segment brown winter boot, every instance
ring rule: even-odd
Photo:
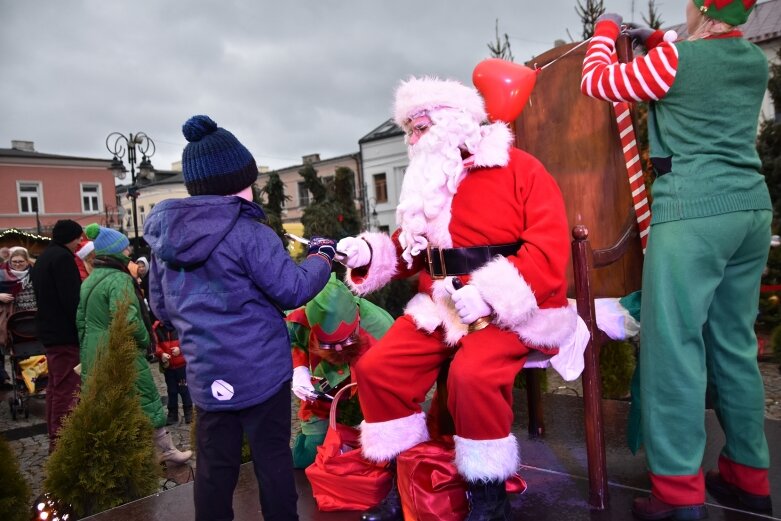
[[[170,434],[165,428],[160,428],[155,431],[154,441],[160,452],[159,460],[161,463],[169,461],[173,463],[182,464],[188,461],[192,456],[192,451],[188,450],[184,451],[179,451],[174,444]]]
[[[704,519],[708,517],[707,511],[704,504],[698,504],[681,506],[677,505],[672,505],[662,501],[653,495],[633,499],[632,512],[636,518],[646,521],[666,520],[669,519],[675,521],[694,521]]]

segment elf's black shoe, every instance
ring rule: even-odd
[[[651,495],[646,497],[635,498],[632,507],[632,512],[636,518],[646,521],[666,520],[668,519],[676,521],[689,521],[705,519],[708,515],[706,508],[704,504],[689,505],[681,506],[666,503]]]
[[[732,507],[736,507],[760,513],[770,514],[772,511],[772,503],[770,495],[757,495],[747,492],[736,486],[726,482],[721,476],[719,472],[713,470],[707,472],[705,478],[705,484],[708,491],[718,502]]]

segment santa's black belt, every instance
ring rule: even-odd
[[[510,244],[456,248],[434,248],[428,247],[426,251],[426,271],[435,279],[441,279],[453,275],[467,275],[486,264],[498,255],[505,256],[515,254],[523,243],[523,240],[516,243]]]

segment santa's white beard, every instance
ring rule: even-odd
[[[405,174],[396,215],[401,231],[399,239],[404,250],[402,257],[410,267],[412,258],[425,250],[430,240],[436,247],[452,247],[447,227],[449,220],[451,201],[461,180],[465,175],[458,137],[446,132],[441,136],[434,130],[446,130],[435,125],[410,149],[410,163]]]

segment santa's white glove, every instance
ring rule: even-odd
[[[340,240],[337,244],[336,248],[338,252],[344,254],[344,265],[352,269],[368,265],[371,261],[371,251],[367,242],[362,239],[355,237],[347,237]]]
[[[468,284],[457,290],[453,285],[454,277],[450,277],[445,285],[450,294],[462,323],[467,324],[471,324],[482,317],[491,315],[492,309],[480,294],[476,287]]]
[[[293,369],[292,389],[293,393],[300,399],[306,401],[313,401],[317,399],[314,387],[311,382],[311,374],[309,368],[305,366],[299,366]]]

